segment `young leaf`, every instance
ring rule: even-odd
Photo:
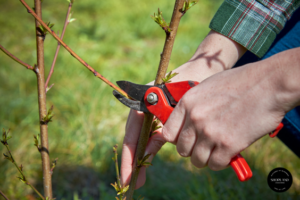
[[[169,27],[169,23],[166,22],[163,17],[162,13],[159,9],[158,7],[158,14],[154,13],[153,17],[151,14],[151,18],[167,33],[170,33],[171,31],[171,29]]]
[[[146,160],[152,155],[150,154],[146,154],[148,155],[144,156],[142,160],[139,160],[138,158],[137,165],[138,169],[139,168],[143,166],[147,166],[152,165],[150,162],[146,162]]]
[[[56,158],[56,159],[52,161],[51,171],[50,169],[51,172],[51,176],[52,175],[55,167],[56,167],[58,158]]]
[[[43,117],[42,121],[40,122],[43,124],[47,124],[52,121],[53,115],[52,111],[53,113],[53,104],[50,109],[48,111],[47,115]]]
[[[154,132],[160,128],[162,127],[158,125],[160,124],[160,122],[158,118],[155,118],[152,124],[150,134],[152,136],[156,134],[158,132]]]
[[[117,183],[115,181],[114,185],[112,182],[111,185],[115,188],[116,192],[120,192],[120,189]]]
[[[76,20],[75,18],[72,18],[72,13],[70,13],[68,17],[68,23],[70,23]]]
[[[7,141],[12,138],[12,136],[8,136],[8,135],[10,131],[10,129],[6,132],[4,128],[3,127],[3,131],[1,143],[4,145],[8,145]]]
[[[184,3],[183,7],[181,11],[183,14],[185,13],[192,7],[197,3],[198,3],[198,0],[194,1],[188,0],[186,0]]]
[[[17,177],[19,180],[26,184],[26,179],[25,181],[24,177]]]
[[[124,195],[128,190],[129,188],[129,185],[127,185],[127,186],[122,188],[122,191]]]
[[[13,162],[13,160],[11,156],[7,153],[8,154],[3,153],[5,159],[9,160],[9,161]]]
[[[38,138],[40,138],[40,134],[39,133],[36,137],[34,134],[34,146],[36,146],[39,152],[41,149],[41,145],[39,143],[40,139]]]
[[[167,77],[163,78],[163,83],[170,83],[172,78],[176,76],[177,75],[179,74],[175,72],[173,74],[171,70],[166,76]]]
[[[23,170],[23,166],[22,163],[19,167],[22,172]]]

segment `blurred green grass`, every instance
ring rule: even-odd
[[[115,193],[110,185],[115,179],[115,172],[112,160],[112,147],[115,143],[122,144],[125,123],[129,110],[112,97],[112,90],[96,78],[67,52],[61,48],[53,77],[50,82],[56,84],[47,94],[47,106],[54,105],[55,118],[49,125],[49,140],[51,159],[59,158],[53,177],[54,196],[58,199],[114,199]],[[85,0],[75,2],[72,10],[75,21],[68,26],[64,40],[72,49],[100,73],[113,82],[120,80],[127,80],[141,84],[151,82],[155,77],[165,37],[164,33],[149,17],[160,8],[163,12],[165,20],[170,21],[174,1],[142,1],[132,0],[122,1],[118,0],[108,1]],[[145,200],[214,199],[299,199],[300,179],[300,160],[276,139],[262,138],[243,153],[253,170],[255,176],[245,184],[239,182],[230,168],[216,173],[208,169],[196,169],[191,166],[188,159],[179,158],[173,145],[165,145],[153,162],[155,166],[148,168],[146,185],[136,192],[136,196],[143,195]],[[33,135],[39,134],[36,82],[35,75],[10,59],[4,54],[0,52],[0,96],[0,127],[12,130],[13,137],[10,141],[11,150],[19,164],[24,164],[25,175],[42,191],[42,177],[40,156],[33,144]],[[33,19],[19,1],[0,0],[0,44],[26,62],[33,65],[36,59],[35,50],[34,26]],[[221,2],[220,0],[202,0],[185,15],[180,24],[170,63],[169,70],[173,69],[187,61],[208,32],[208,24]],[[0,189],[12,199],[30,199],[33,192],[16,178],[17,172],[12,164],[0,158]],[[266,177],[272,169],[280,166],[289,169],[294,178],[293,187],[284,194],[272,192],[267,185]],[[43,1],[43,20],[55,23],[54,30],[61,31],[68,4],[66,0]],[[49,71],[57,43],[48,34],[45,43],[45,52],[46,72]],[[4,148],[0,145],[0,152],[5,152]]]

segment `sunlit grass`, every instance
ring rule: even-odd
[[[56,84],[47,94],[48,107],[54,105],[55,116],[49,126],[49,140],[51,159],[59,158],[57,167],[53,175],[54,195],[59,199],[114,199],[115,192],[109,184],[115,181],[115,172],[112,160],[112,146],[116,143],[122,144],[128,109],[114,99],[112,89],[96,78],[67,52],[61,49],[53,77],[50,82]],[[122,1],[118,0],[106,1],[87,0],[74,2],[73,14],[77,21],[70,24],[63,40],[79,55],[100,73],[113,82],[120,80],[127,80],[142,84],[150,82],[155,77],[165,37],[164,33],[158,25],[154,23],[150,17],[159,7],[163,12],[164,18],[169,22],[172,11],[173,1],[140,1],[134,0]],[[298,158],[294,155],[276,139],[265,138],[249,148],[244,155],[254,171],[254,178],[246,183],[239,183],[231,169],[215,173],[208,169],[196,169],[190,165],[189,160],[181,158],[177,155],[175,147],[169,144],[165,146],[154,161],[154,166],[148,169],[148,179],[146,185],[136,193],[145,196],[145,200],[190,199],[296,199],[299,192],[300,163]],[[25,173],[42,192],[42,178],[40,156],[33,144],[33,135],[39,134],[36,82],[35,75],[0,52],[1,69],[0,78],[0,128],[11,128],[13,137],[10,141],[10,147],[18,163],[24,165]],[[33,19],[18,1],[8,1],[0,0],[0,43],[10,51],[32,66],[35,62],[35,44]],[[208,24],[221,1],[203,0],[189,11],[181,21],[170,64],[170,70],[187,61],[208,32]],[[25,196],[33,193],[17,179],[17,170],[4,159],[0,159],[0,190],[4,192],[12,199],[29,199]],[[276,194],[267,187],[266,178],[269,171],[278,166],[289,168],[294,177],[294,183],[290,191],[283,194]],[[44,6],[43,19],[55,23],[54,31],[61,30],[68,5],[66,1],[43,1]],[[45,56],[47,73],[51,64],[57,43],[47,34]],[[4,148],[0,145],[0,151],[4,153]]]

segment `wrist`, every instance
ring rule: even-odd
[[[195,53],[189,61],[173,71],[179,73],[179,75],[173,78],[174,81],[189,80],[201,81],[219,72],[232,68],[237,61],[247,50],[242,46],[236,42],[212,30],[210,32],[199,46]]]
[[[195,53],[190,60],[191,61],[201,62],[205,62],[207,66],[212,70],[218,72],[226,70],[232,68],[238,60],[247,50],[247,49],[238,43],[219,33],[212,30],[210,32],[199,46]]]
[[[266,67],[270,83],[273,87],[276,100],[280,108],[285,112],[287,112],[300,104],[300,57],[299,58],[300,52],[300,48],[296,48],[294,49],[288,50],[277,54],[263,61],[266,63]]]

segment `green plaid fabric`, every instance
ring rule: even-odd
[[[225,0],[215,15],[210,24],[210,28],[226,36],[242,45],[259,57],[262,57],[267,51],[275,39],[276,35],[282,30],[286,22],[290,18],[292,14],[300,5],[300,0],[229,0]]]

